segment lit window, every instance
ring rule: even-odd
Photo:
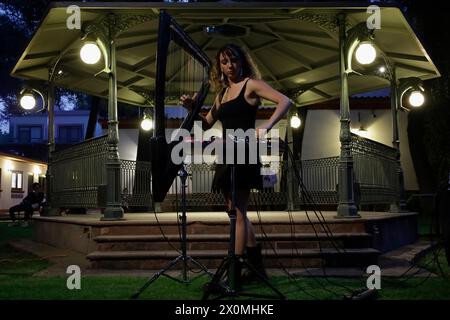
[[[14,190],[22,190],[23,188],[23,172],[21,171],[12,171],[11,180],[11,188]]]

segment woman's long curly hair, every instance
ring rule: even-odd
[[[228,79],[226,75],[222,76],[222,72],[220,66],[220,55],[223,54],[230,58],[234,57],[238,58],[241,64],[242,68],[242,77],[249,77],[253,79],[261,79],[260,73],[258,69],[254,63],[247,49],[233,44],[227,44],[219,49],[215,57],[215,63],[211,71],[211,86],[213,90],[217,93],[221,91],[225,87],[229,87]]]

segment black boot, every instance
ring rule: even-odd
[[[234,269],[235,275],[235,279],[234,290],[237,291],[241,291],[242,289],[242,257],[240,256],[236,256],[235,264]],[[216,283],[214,284],[210,282],[209,282],[204,285],[203,290],[206,291],[208,290],[210,294],[219,294],[224,293],[226,289],[220,284]],[[220,281],[225,284],[228,288],[233,289],[231,286],[229,274],[229,270],[227,270],[226,276],[224,280]]]
[[[261,244],[259,244],[255,247],[247,247],[247,255],[248,261],[247,259],[248,264],[252,266],[255,272],[249,268],[245,271],[242,277],[242,283],[244,284],[253,282],[260,281],[260,277],[265,278],[263,279],[268,279],[263,263]]]

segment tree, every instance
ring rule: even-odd
[[[421,110],[416,110],[409,115],[409,133],[411,150],[416,171],[422,192],[435,192],[440,185],[448,181],[450,166],[450,90],[449,79],[450,53],[444,40],[448,38],[447,31],[450,26],[444,2],[436,2],[430,5],[429,1],[422,0],[404,1],[407,6],[407,14],[430,55],[441,73],[441,77],[426,82],[427,91],[430,93],[427,105]]]

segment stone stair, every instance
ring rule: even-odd
[[[323,265],[336,267],[345,266],[365,266],[375,263],[380,252],[372,248],[372,236],[365,231],[364,223],[329,223],[327,233],[320,224],[301,223],[291,224],[274,222],[262,224],[254,223],[258,241],[262,243],[265,266],[270,268],[313,267],[319,267]],[[161,269],[181,254],[181,243],[178,226],[173,224],[161,226],[131,226],[127,228],[120,228],[108,227],[92,239],[96,243],[95,250],[90,252],[87,257],[91,262],[91,268],[114,269]],[[209,268],[216,268],[227,254],[229,243],[229,225],[225,223],[211,224],[196,222],[187,225],[187,255]],[[181,263],[174,268],[181,268]]]

